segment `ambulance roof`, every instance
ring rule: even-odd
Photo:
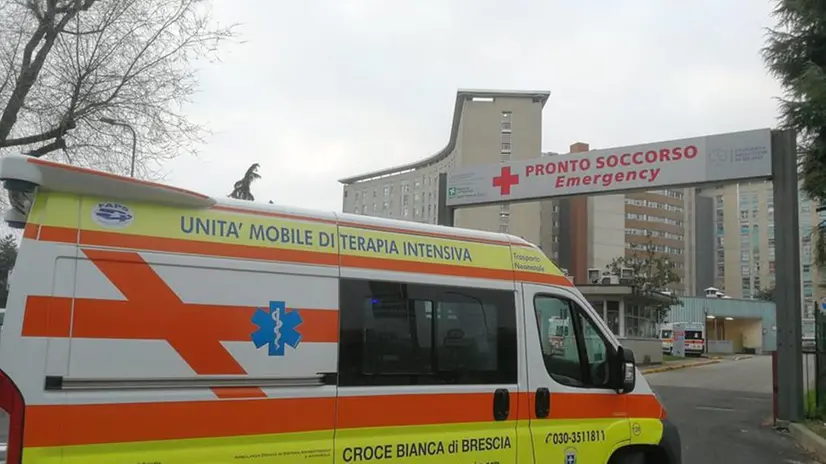
[[[0,180],[22,181],[37,185],[41,191],[50,191],[109,198],[113,200],[147,202],[170,206],[194,208],[211,208],[239,212],[332,222],[354,225],[364,225],[374,229],[400,232],[419,233],[485,242],[512,243],[537,247],[522,238],[507,234],[418,223],[414,222],[342,213],[320,211],[269,204],[256,203],[228,198],[216,198],[196,192],[159,183],[137,179],[21,155],[9,155],[0,160]]]

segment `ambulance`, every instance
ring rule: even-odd
[[[0,342],[0,406],[8,416],[7,464],[181,464],[278,463],[283,464],[454,463],[681,463],[680,436],[661,403],[635,365],[634,353],[622,346],[580,292],[536,246],[510,235],[214,198],[186,190],[24,156],[7,156],[0,161],[0,178],[12,204],[4,220],[23,231]],[[569,320],[568,343],[578,348],[555,353],[541,334],[541,320]]]
[[[685,332],[684,347],[685,354],[687,355],[702,356],[705,352],[705,323],[685,323],[684,328]]]
[[[660,330],[660,338],[662,341],[662,350],[664,354],[672,354],[673,346],[673,329],[671,323],[663,324]]]

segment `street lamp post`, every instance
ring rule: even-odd
[[[123,127],[127,129],[131,132],[132,138],[132,151],[131,156],[130,177],[134,177],[135,166],[136,156],[136,133],[133,127],[128,123],[111,118],[104,117],[99,119],[101,122],[115,126]]]

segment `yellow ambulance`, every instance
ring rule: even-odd
[[[10,418],[6,462],[17,464],[169,464],[240,463],[331,464],[681,463],[680,438],[662,405],[636,367],[631,351],[623,348],[579,292],[536,246],[510,235],[213,198],[195,192],[23,156],[7,156],[0,161],[0,176],[11,203],[5,222],[23,230],[0,342],[0,406]],[[546,333],[549,321],[565,321],[561,351],[552,347]]]

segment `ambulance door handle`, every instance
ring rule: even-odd
[[[542,387],[537,389],[535,397],[535,414],[537,418],[546,418],[549,416],[550,408],[550,393],[548,388]]]
[[[509,390],[500,388],[500,389],[495,390],[493,397],[493,413],[495,421],[506,421],[509,415],[510,397]]]

